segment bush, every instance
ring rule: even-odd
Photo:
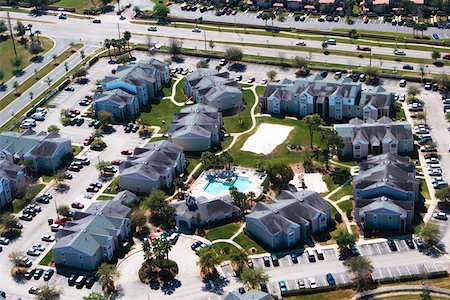
[[[176,262],[171,260],[160,259],[162,260],[153,260],[152,263],[148,262],[144,262],[138,272],[138,275],[141,282],[147,284],[153,281],[157,280],[165,282],[172,280],[179,272],[178,266]]]
[[[350,172],[346,169],[336,168],[334,172],[331,175],[332,178],[334,183],[340,185],[341,185],[347,181],[351,176]]]

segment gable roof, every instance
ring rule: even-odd
[[[229,292],[227,296],[226,295],[225,300],[274,300],[274,298],[269,294],[261,291],[255,290],[251,290],[243,294],[238,293],[240,292],[233,291]]]

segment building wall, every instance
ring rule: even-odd
[[[151,193],[153,190],[161,188],[161,183],[158,181],[153,181],[149,179],[137,179],[133,176],[128,176],[120,175],[120,185],[123,191],[124,190],[128,190],[132,192],[143,194],[144,193]]]
[[[37,172],[43,172],[48,171],[53,172],[57,170],[62,164],[67,157],[72,155],[71,141],[69,140],[59,144],[58,147],[53,156],[49,157],[35,157]]]
[[[171,138],[169,135],[169,141],[180,146],[182,146],[184,151],[207,151],[211,150],[211,140],[212,139],[195,136],[190,136]]]
[[[275,243],[275,236],[271,234],[267,231],[264,229],[259,226],[261,226],[259,222],[260,221],[255,221],[254,219],[248,218],[246,216],[246,228],[249,233],[256,239],[265,245],[272,249],[275,249],[277,245]]]
[[[6,206],[10,203],[13,201],[11,190],[10,180],[5,178],[0,178],[0,211]]]
[[[68,246],[64,248],[52,249],[52,253],[54,261],[57,267],[60,265],[64,266],[84,269],[89,270],[95,270],[99,264],[103,261],[103,257],[101,247],[98,248],[94,255],[90,256],[84,254],[74,250]]]

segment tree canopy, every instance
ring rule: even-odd
[[[415,229],[415,234],[419,237],[427,244],[433,246],[431,245],[436,245],[440,240],[441,236],[441,232],[438,223],[434,221],[430,221],[428,222],[419,224]]]
[[[224,57],[224,58],[232,63],[234,63],[242,60],[243,56],[243,50],[237,47],[229,47],[225,50]]]
[[[320,127],[320,126],[324,125],[324,122],[321,117],[317,114],[311,114],[313,115],[308,115],[303,118],[303,123],[304,121],[308,129],[310,136],[310,147],[314,146],[313,145],[313,138],[314,132],[318,130]]]

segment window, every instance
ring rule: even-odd
[[[355,150],[360,150],[360,146],[358,145],[356,145],[355,148]]]

